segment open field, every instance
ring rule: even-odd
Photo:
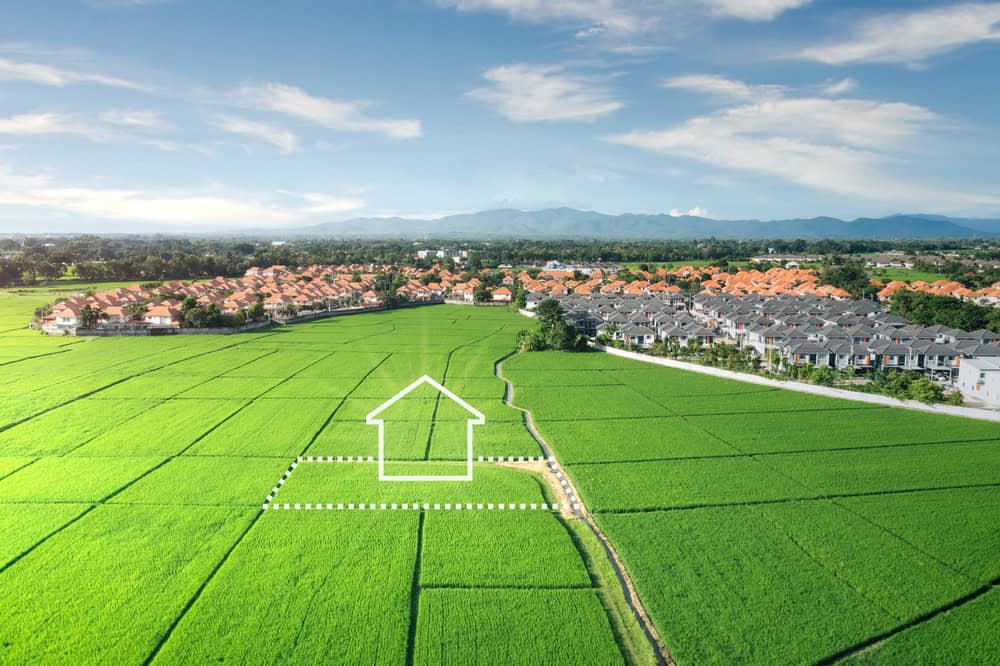
[[[533,411],[538,429],[575,480],[580,496],[615,545],[666,645],[678,663],[807,663],[848,657],[863,663],[982,663],[983,656],[997,653],[995,587],[1000,577],[1000,424],[911,412],[798,394],[640,364],[608,355],[537,353],[510,358],[503,370],[517,388],[514,403]]]
[[[550,508],[559,498],[535,466],[479,462],[479,456],[539,457],[542,453],[518,411],[503,404],[505,385],[493,372],[498,360],[515,386],[514,403],[526,408],[624,563],[662,640],[677,663],[811,663],[826,659],[864,663],[977,662],[996,651],[996,585],[1000,571],[1000,425],[797,394],[646,365],[600,353],[512,355],[516,331],[532,324],[504,309],[437,306],[338,318],[235,336],[98,339],[44,338],[18,328],[0,335],[0,426],[0,663],[155,663],[255,662],[576,664],[653,663],[653,653],[632,616],[604,551],[585,523]],[[376,429],[364,417],[424,373],[457,393],[487,417],[475,430],[473,481],[378,482]],[[463,473],[467,412],[424,384],[384,412],[388,474]],[[3,310],[27,318],[37,297],[4,295]]]
[[[376,468],[376,427],[364,424],[365,415],[423,373],[460,393],[488,418],[475,432],[476,456],[541,456],[519,413],[503,404],[504,383],[494,376],[493,363],[511,352],[522,320],[508,311],[445,306],[337,319],[241,336],[97,339],[45,338],[19,328],[0,334],[0,350],[8,349],[0,375],[0,629],[0,662],[198,663],[248,660],[293,663],[463,663],[472,649],[482,663],[650,663],[652,651],[627,653],[621,636],[633,629],[613,627],[605,579],[590,570],[595,554],[583,552],[540,474],[476,461],[473,482],[378,483]],[[465,466],[466,413],[434,391],[419,389],[386,411],[387,472],[422,474]],[[263,511],[262,504],[292,460],[309,455],[360,458],[366,462],[301,464],[281,489],[277,502],[378,506],[383,503],[479,506],[470,511]],[[40,292],[4,296],[4,322],[23,325]]]
[[[892,281],[894,280],[908,282],[920,281],[933,282],[948,278],[942,273],[923,271],[911,268],[874,268],[869,270],[869,275],[884,282]]]

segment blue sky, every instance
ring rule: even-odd
[[[1000,3],[856,2],[845,0],[295,0],[36,0],[5,5],[0,30],[0,231],[178,231],[303,225],[362,216],[427,216],[504,207],[526,209],[566,206],[610,212],[691,213],[730,219],[833,215],[847,218],[909,212],[1000,217]]]

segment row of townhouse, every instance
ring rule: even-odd
[[[699,294],[690,299],[677,295],[645,295],[638,297],[573,295],[554,296],[578,331],[593,338],[602,334],[621,342],[647,348],[659,340],[673,339],[684,346],[693,342],[701,346],[721,343],[752,347],[762,357],[782,366],[822,366],[859,371],[881,370],[914,370],[960,384],[959,373],[966,362],[977,368],[985,362],[994,362],[1000,373],[1000,335],[988,330],[966,331],[940,326],[920,327],[884,311],[877,302],[858,300],[843,301],[831,298],[782,296],[770,298],[757,295],[741,296]],[[997,378],[996,393],[1000,401],[1000,375],[987,368],[985,375]],[[529,304],[536,304],[548,296],[533,294],[528,296]]]
[[[766,357],[776,356],[781,364],[824,366],[862,371],[878,369],[914,370],[928,373],[953,382],[957,377],[963,359],[982,358],[1000,358],[1000,335],[987,330],[967,331],[940,326],[921,327],[882,310],[878,303],[870,301],[841,301],[829,299],[784,297],[775,299],[718,297],[696,297],[695,312],[729,341],[750,346]]]

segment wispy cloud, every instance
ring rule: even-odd
[[[167,127],[161,112],[151,110],[135,109],[110,109],[99,114],[97,118],[108,124],[137,129],[162,129]]]
[[[688,216],[704,217],[708,215],[708,211],[706,209],[696,206],[686,211],[675,208],[668,213],[672,217],[679,217],[687,215]]]
[[[28,113],[5,117],[0,117],[0,134],[18,136],[24,136],[54,134],[74,134],[84,136],[93,140],[106,140],[109,135],[106,131],[83,122],[78,117],[68,114],[44,113]]]
[[[230,116],[219,116],[209,122],[215,127],[227,132],[247,136],[272,145],[281,152],[287,154],[297,152],[300,148],[298,138],[294,133],[271,124]]]
[[[165,124],[149,125],[155,119],[144,114],[134,115],[118,110],[99,113],[96,118],[88,118],[79,114],[68,114],[49,112],[34,112],[0,118],[0,135],[25,137],[52,135],[75,135],[94,142],[123,142],[146,146],[167,152],[188,151],[206,155],[211,153],[204,145],[180,142],[150,133],[146,130],[157,130],[163,128]]]
[[[137,90],[147,90],[148,87],[129,80],[100,73],[84,72],[62,68],[40,63],[16,61],[0,56],[0,80],[13,81],[22,81],[51,86],[65,86],[75,84],[93,84]]]
[[[771,21],[787,11],[809,4],[811,0],[438,0],[437,4],[463,12],[496,12],[505,14],[514,20],[573,29],[576,38],[600,49],[624,55],[641,56],[663,50],[670,34],[684,31],[689,23],[714,19],[734,19],[752,21]]]
[[[341,197],[320,193],[307,193],[302,196],[308,204],[302,208],[302,212],[314,215],[337,214],[356,210],[366,207],[366,202],[360,199],[351,197]]]
[[[564,121],[592,121],[615,112],[625,106],[611,92],[601,80],[593,77],[569,73],[563,66],[551,65],[514,64],[496,67],[486,71],[483,76],[491,85],[466,92],[470,98],[493,107],[502,115],[516,122]]]
[[[409,118],[392,119],[375,117],[368,114],[375,103],[368,100],[339,100],[311,95],[301,88],[279,83],[265,82],[244,84],[227,97],[237,104],[256,109],[284,114],[315,123],[337,131],[378,133],[393,139],[406,139],[419,137],[423,134],[420,120]]]
[[[534,22],[551,21],[569,21],[600,29],[609,30],[619,33],[633,33],[648,29],[660,20],[656,13],[643,10],[640,2],[625,0],[440,0],[440,4],[465,12],[482,11],[494,11],[506,13],[514,19]]]
[[[661,85],[666,88],[673,89],[681,89],[736,100],[749,100],[781,97],[787,89],[783,86],[775,85],[752,85],[744,82],[713,74],[691,74],[672,77],[662,80]]]
[[[900,177],[893,173],[893,167],[904,156],[906,147],[917,137],[933,131],[942,118],[926,107],[896,102],[807,96],[741,101],[708,115],[696,116],[678,125],[664,129],[636,130],[607,137],[611,142],[653,152],[680,156],[714,166],[765,175],[819,190],[877,200],[916,204],[939,203],[943,200],[968,204],[982,204],[1000,201],[996,196],[946,190]]]
[[[787,11],[796,9],[810,4],[813,0],[701,0],[712,15],[725,18],[734,18],[752,21],[771,21]]]
[[[838,80],[829,80],[822,86],[821,90],[824,95],[835,97],[847,94],[855,90],[857,86],[857,82],[851,78],[845,78]]]
[[[868,19],[857,25],[852,36],[846,40],[805,48],[794,55],[798,57],[834,65],[861,62],[877,62],[917,64],[931,56],[955,50],[967,45],[980,42],[1000,40],[1000,3],[968,3],[933,7],[912,12],[880,15]]]
[[[44,209],[98,219],[161,223],[187,226],[201,224],[249,226],[283,224],[307,221],[318,216],[355,210],[367,206],[363,199],[341,198],[319,193],[280,197],[249,193],[220,192],[217,187],[208,191],[156,190],[125,188],[97,188],[89,186],[57,184],[48,175],[20,174],[0,163],[0,206],[13,206]]]

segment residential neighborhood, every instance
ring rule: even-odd
[[[777,367],[828,367],[862,374],[875,370],[917,371],[945,384],[959,388],[966,397],[997,406],[1000,401],[1000,334],[986,330],[966,331],[940,326],[921,327],[884,311],[878,302],[785,294],[774,296],[699,293],[690,299],[681,294],[605,295],[558,295],[554,297],[564,308],[566,318],[579,332],[592,337],[605,336],[626,345],[648,350],[657,341],[671,340],[682,346],[701,349],[718,343],[753,349],[766,365]],[[534,307],[544,298],[533,294],[528,296],[528,308]],[[966,376],[965,365],[977,369],[975,376]]]

